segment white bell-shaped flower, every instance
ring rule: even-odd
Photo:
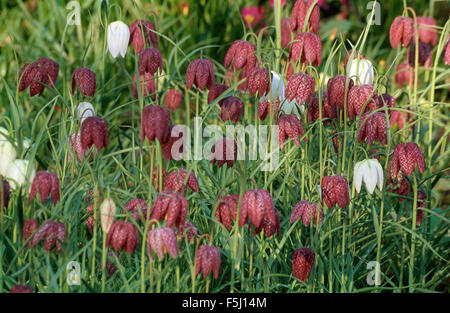
[[[355,85],[363,85],[367,84],[373,86],[374,76],[374,71],[372,63],[369,60],[365,59],[353,59],[350,66],[349,75],[352,79],[354,81]]]
[[[12,162],[16,159],[17,155],[17,153],[14,147],[9,141],[5,140],[1,141],[0,142],[0,175],[5,176],[8,168]]]
[[[82,124],[84,120],[89,117],[95,116],[95,112],[94,108],[91,103],[87,102],[82,102],[78,105],[78,109],[77,114],[79,120],[80,120]]]
[[[359,193],[361,189],[362,181],[365,183],[367,191],[371,194],[374,192],[376,186],[378,185],[379,190],[381,191],[383,187],[383,170],[378,160],[376,159],[370,159],[362,161],[356,163],[354,169],[354,183],[356,191]]]
[[[125,57],[130,37],[130,33],[129,29],[127,25],[121,21],[116,21],[109,24],[107,31],[107,46],[113,58],[116,58],[120,52],[122,57]]]
[[[36,171],[33,165],[27,160],[17,159],[11,162],[6,172],[5,178],[10,182],[10,187],[14,190],[22,186],[30,186],[32,182],[36,175]],[[32,167],[29,169],[28,171],[28,167]],[[29,191],[28,188],[24,188]],[[27,175],[28,172],[28,177]]]

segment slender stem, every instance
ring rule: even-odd
[[[409,275],[409,292],[414,292],[414,286],[413,288],[414,280],[414,270],[415,248],[415,241],[416,243],[415,236],[416,229],[417,211],[417,195],[418,189],[417,180],[415,176],[413,176],[414,188],[414,196],[412,225],[411,242],[410,258]]]
[[[106,273],[106,254],[107,256],[106,241],[107,233],[103,232],[102,252],[102,278],[101,291],[102,293],[105,291]]]

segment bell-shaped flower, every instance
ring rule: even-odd
[[[374,77],[374,71],[372,63],[369,60],[365,59],[354,59],[351,63],[349,72],[349,76],[351,77],[355,84],[356,85],[373,85]]]
[[[116,21],[108,24],[107,35],[107,43],[108,49],[114,59],[119,55],[119,52],[122,57],[125,57],[130,37],[130,32],[129,28],[126,24],[121,21]]]
[[[377,185],[381,192],[383,185],[383,170],[378,160],[376,159],[366,159],[368,160],[361,161],[356,163],[354,169],[354,183],[356,191],[359,193],[361,189],[362,181],[365,183],[367,191],[372,195]]]
[[[16,151],[13,145],[8,141],[4,140],[5,141],[0,141],[0,175],[2,176],[6,176],[6,172],[11,163],[16,159],[17,155]]]
[[[28,185],[33,181],[36,175],[36,171],[32,163],[27,160],[17,159],[11,162],[6,172],[5,176],[7,180],[9,180],[12,189],[14,190],[21,186]]]

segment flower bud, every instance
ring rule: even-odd
[[[116,206],[114,202],[111,198],[106,198],[102,203],[100,206],[100,217],[102,229],[104,233],[108,233],[114,221],[114,217],[116,210]]]

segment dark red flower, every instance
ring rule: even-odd
[[[322,45],[319,37],[315,33],[309,32],[301,33],[296,35],[291,47],[289,56],[289,60],[295,62],[300,59],[300,63],[305,64],[310,64],[316,67],[320,65],[322,61]]]
[[[360,115],[370,110],[374,110],[378,107],[376,90],[373,89],[373,86],[369,85],[364,85],[360,86],[354,85],[350,90],[348,95],[347,110],[348,114],[351,120],[356,116]]]
[[[258,91],[258,94],[261,98],[265,94],[269,92],[270,84],[270,79],[268,70],[263,68],[255,67],[248,72],[247,77],[247,89],[251,95],[255,95]]]
[[[431,67],[432,65],[432,56],[431,49],[430,45],[429,45],[425,43],[419,42],[418,64],[422,65],[427,69]],[[415,66],[415,44],[413,43],[412,42],[408,49],[408,62],[410,66],[414,68]]]
[[[156,70],[162,71],[163,63],[161,53],[158,49],[159,48],[145,48],[140,52],[139,57],[139,74],[143,74],[147,72],[153,75],[158,71]]]
[[[196,59],[189,64],[187,69],[186,76],[186,85],[187,89],[191,89],[194,82],[198,89],[204,90],[206,88],[210,91],[215,85],[215,80],[213,63],[209,60],[203,59]]]
[[[71,86],[71,93],[73,97],[75,90],[76,85],[80,92],[85,96],[93,97],[95,93],[96,87],[96,76],[94,72],[87,68],[78,68],[74,70],[72,75]]]
[[[10,195],[10,186],[8,182],[8,181],[3,180],[2,187],[2,189],[0,189],[0,199],[4,199],[2,200],[4,201],[0,202],[0,206],[2,203],[4,207],[7,208],[9,203]]]
[[[209,275],[212,271],[215,279],[218,279],[219,272],[221,263],[220,250],[213,246],[205,245],[201,245],[198,249],[196,254],[195,261],[195,272],[197,276],[201,271],[205,279]]]
[[[185,195],[188,186],[192,191],[197,192],[199,191],[199,187],[198,182],[193,171],[190,172],[186,182],[186,177],[188,174],[188,170],[181,168],[173,170],[168,176],[166,183],[166,189],[170,191],[177,192],[181,192]]]
[[[304,131],[301,122],[295,114],[284,114],[279,117],[277,124],[277,128],[278,140],[282,150],[284,148],[284,144],[286,137],[291,138],[296,145],[300,147],[300,141],[299,137],[304,135]],[[307,142],[306,136],[303,141]]]
[[[323,201],[325,202],[328,208],[332,208],[336,204],[342,209],[350,203],[350,199],[347,179],[339,175],[332,176],[324,176],[322,179],[321,188]]]
[[[170,112],[165,108],[158,106],[149,105],[143,108],[141,119],[141,139],[144,140],[146,138],[151,142],[158,138],[159,143],[163,143],[168,140],[169,136]]]
[[[138,198],[137,198],[130,200],[125,206],[125,210],[129,212],[133,213],[133,219],[137,221],[145,219],[147,215],[148,204],[145,200]]]
[[[337,113],[336,106],[330,104],[327,96],[326,92],[323,92],[322,99],[322,121],[324,125],[328,123],[333,119],[337,119]],[[312,101],[308,107],[307,117],[307,121],[310,123],[319,119],[320,118],[318,93],[315,91],[314,96]]]
[[[116,252],[120,249],[127,252],[127,253],[132,254],[136,250],[139,240],[139,232],[136,226],[130,222],[125,222],[120,220],[116,220],[111,227],[107,235],[106,242],[106,247],[112,247]]]
[[[292,11],[291,20],[290,18],[291,29],[294,31],[298,29],[303,32],[304,23],[311,5],[316,1],[312,0],[297,0],[294,5]],[[318,33],[320,28],[320,12],[319,7],[316,3],[313,8],[309,17],[308,24],[306,31],[312,30],[313,32]]]
[[[58,76],[59,68],[59,64],[53,60],[48,58],[42,57],[37,60],[37,63],[41,66],[41,70],[48,78],[49,84],[47,84],[51,87],[55,87],[55,84]]]
[[[378,141],[380,144],[385,145],[387,144],[387,133],[386,114],[383,112],[377,112],[373,113],[371,112],[367,112],[361,116],[358,125],[358,131],[359,129],[358,138],[358,142],[365,140],[367,141],[368,145],[372,145],[374,141]]]
[[[39,230],[35,234],[31,242],[32,246],[35,247],[44,237],[44,250],[49,251],[56,246],[57,252],[60,255],[62,251],[61,243],[63,243],[65,239],[65,226],[63,223],[50,220],[43,224]]]
[[[392,128],[396,123],[398,129],[403,129],[407,123],[409,123],[410,118],[412,117],[412,114],[408,114],[408,112],[395,110],[390,112],[390,127]]]
[[[307,227],[309,227],[311,223],[311,216],[312,220],[315,224],[320,224],[323,220],[324,215],[323,213],[323,209],[318,207],[318,203],[311,203],[306,200],[302,200],[296,204],[293,209],[290,219],[290,223],[293,223],[301,217],[303,224]],[[320,219],[317,221],[318,217]]]
[[[184,228],[187,213],[188,209],[188,203],[185,197],[181,193],[168,191],[167,190],[158,195],[151,209],[150,218],[162,221],[166,219],[166,223],[167,227],[178,227],[182,233]]]
[[[409,85],[410,83],[413,84],[414,80],[414,68],[409,65],[408,63],[404,62],[405,63],[400,63],[397,67],[395,75],[395,81],[398,86],[402,87],[405,83]]]
[[[158,48],[158,37],[156,33],[155,34],[156,29],[154,25],[150,21],[144,20],[136,20],[130,27],[130,33],[129,46],[132,42],[136,52],[136,53],[140,53],[143,48],[147,45],[147,42],[154,47]]]
[[[176,258],[180,251],[178,247],[177,242],[176,236],[174,232],[171,228],[167,227],[160,227],[150,230],[148,233],[147,245],[149,258],[152,260],[152,251],[155,252],[159,259],[161,260],[164,258],[164,254],[167,253],[173,258]]]
[[[412,18],[401,16],[397,16],[394,20],[391,25],[389,34],[390,36],[390,43],[393,49],[397,48],[401,41],[403,47],[407,47],[413,37],[414,29],[414,24]]]
[[[230,231],[232,226],[232,221],[236,220],[237,208],[239,199],[239,195],[230,195],[228,196],[224,196],[220,198],[218,207],[216,211],[216,215],[217,221],[221,223]]]
[[[231,65],[237,70],[239,70],[245,66],[252,68],[256,65],[257,59],[256,54],[256,49],[255,45],[247,41],[240,40],[236,40],[230,47],[225,55],[224,64],[227,69]]]
[[[86,225],[88,229],[88,230],[92,235],[93,231],[94,223],[95,223],[93,213],[94,208],[94,204],[90,204],[86,209],[86,214],[87,212],[88,216],[86,220]]]
[[[23,241],[26,242],[35,232],[39,227],[38,221],[35,219],[28,219],[24,222],[23,227]],[[30,240],[27,245],[28,248],[32,247],[31,246],[31,240]]]
[[[248,91],[249,87],[249,77],[252,72],[255,68],[258,69],[259,69],[258,61],[257,63],[254,67],[250,67],[244,66],[242,69],[240,74],[238,78],[238,81],[242,81],[238,86],[238,90],[245,91],[243,92]],[[233,82],[232,79],[229,83],[230,85],[234,83]]]
[[[267,217],[272,224],[276,225],[277,223],[275,209],[273,205],[273,201],[268,191],[263,189],[248,190],[243,196],[239,216],[239,226],[241,227],[247,222],[247,218],[256,228],[259,228],[262,222],[264,217]]]
[[[300,73],[293,74],[289,77],[285,91],[285,95],[289,102],[295,98],[299,106],[308,102],[309,104],[313,100],[315,83],[314,79],[311,75]]]
[[[178,231],[177,236],[178,234],[178,238],[181,238],[185,234],[186,234],[188,242],[191,243],[195,240],[194,239],[199,237],[198,231],[195,225],[192,223],[188,221],[186,221],[185,224],[183,231],[183,232]]]
[[[424,17],[420,16],[418,17],[417,18],[418,28],[419,40],[424,43],[431,44],[434,46],[438,43],[438,38],[436,30],[436,20],[431,17]]]
[[[444,48],[443,59],[444,60],[444,64],[449,65],[450,65],[450,39],[448,39],[446,44]]]
[[[221,119],[225,121],[229,120],[233,123],[235,123],[240,120],[244,112],[244,105],[241,99],[240,99],[236,97],[231,96],[224,98],[221,102]]]
[[[42,204],[44,204],[50,194],[51,198],[54,205],[59,201],[60,197],[59,184],[59,180],[56,173],[43,171],[38,171],[32,183],[30,195],[30,202],[32,202],[36,195],[38,190]]]
[[[257,228],[255,228],[255,230],[253,234],[255,236],[259,234],[263,229],[267,237],[269,238],[277,232],[277,236],[281,235],[280,234],[280,220],[278,212],[274,210],[275,219],[275,223],[272,223],[270,219],[266,216],[264,216],[261,225]],[[250,229],[247,230],[250,231]]]
[[[211,163],[217,163],[219,168],[223,166],[226,162],[228,168],[233,166],[234,162],[237,158],[237,153],[238,149],[237,144],[233,139],[223,138],[218,140],[212,149],[212,156]]]
[[[32,64],[27,63],[22,67],[19,73],[19,92],[23,91],[30,85],[30,96],[32,97],[37,94],[41,96],[45,87],[48,83],[48,75],[45,69],[36,62],[30,63]]]
[[[396,99],[390,95],[386,93],[381,95],[377,97],[378,103],[378,107],[380,108],[384,106],[387,106],[387,108],[394,108],[394,107],[396,103]]]
[[[112,262],[116,262],[115,256],[120,262],[119,254],[117,252],[113,251],[109,251],[106,260],[106,275],[109,276],[113,275],[117,270],[117,266]],[[99,264],[98,269],[100,271],[102,271],[102,264]]]
[[[148,72],[145,73],[139,76],[140,92],[143,97],[147,97],[150,96],[153,98],[156,91],[156,84],[154,75]],[[138,95],[137,84],[138,86],[136,72],[133,77],[133,82],[132,89],[134,98],[138,99],[139,93]]]
[[[276,120],[278,113],[280,105],[280,100],[278,97],[275,102],[270,99],[266,99],[258,103],[258,116],[261,121],[265,121],[266,117],[270,115],[270,111],[273,110],[273,119]]]
[[[292,270],[294,277],[304,282],[306,282],[309,276],[313,263],[314,263],[315,255],[313,250],[308,248],[303,248],[295,250],[292,254]]]
[[[360,59],[365,59],[365,55],[359,51],[357,49],[354,53],[353,58],[354,59],[352,60],[360,58],[358,59],[362,60]],[[347,53],[344,60],[344,66],[346,69],[348,62],[349,58],[350,58],[353,52],[353,49],[350,49]]]
[[[26,285],[16,285],[11,288],[10,293],[32,293],[34,292],[32,288],[30,286]]]
[[[405,179],[398,180],[397,178],[392,179],[390,176],[386,182],[386,185],[390,187],[388,187],[388,192],[390,193],[394,193],[399,195],[402,196],[397,198],[398,202],[401,203],[404,201],[404,197],[407,197],[410,191],[410,187],[408,181]]]
[[[291,41],[292,41],[292,37],[291,36],[292,32],[289,18],[282,18],[281,21],[281,46],[284,48],[288,47]]]
[[[410,177],[412,175],[416,165],[416,163],[421,174],[425,171],[426,166],[422,150],[420,148],[416,143],[412,142],[406,143],[401,143],[396,146],[394,150],[391,162],[390,171],[389,173],[391,178],[397,178],[400,171],[401,171]]]
[[[86,151],[90,149],[94,144],[99,152],[103,147],[108,148],[108,127],[107,122],[103,119],[97,116],[92,116],[94,117],[89,117],[84,120],[81,127],[80,137],[83,150]]]
[[[347,91],[345,87],[346,81],[346,76],[340,75],[336,75],[328,80],[327,87],[327,91],[328,101],[331,106],[337,106],[339,109],[344,110],[344,106],[346,98],[348,99],[349,90],[353,87],[354,83],[352,79],[348,79]]]
[[[209,90],[208,97],[208,103],[210,103],[220,96],[229,88],[228,86],[223,84],[215,83],[214,87],[213,88]],[[219,102],[219,104],[222,103],[223,100]]]
[[[176,111],[178,108],[181,102],[182,98],[182,93],[178,90],[174,89],[170,89],[167,93],[165,97],[165,104],[166,108],[172,111]]]
[[[179,140],[183,138],[183,132],[179,131],[173,128],[177,125],[169,125],[168,130],[168,134],[169,134],[166,141],[162,144],[162,150],[164,157],[165,161],[167,162],[172,159],[174,159],[178,160],[181,155],[184,155],[185,151],[184,150],[184,139],[180,142],[179,143],[178,150],[175,150],[175,155],[172,155],[172,151],[174,144],[178,142]]]

